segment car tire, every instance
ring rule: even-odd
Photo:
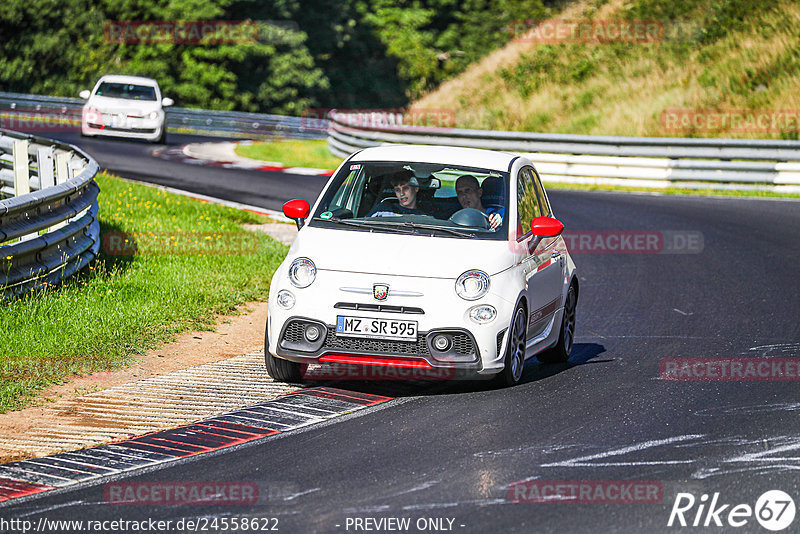
[[[537,358],[544,363],[562,363],[568,360],[574,341],[577,298],[577,291],[574,285],[570,285],[565,302],[564,309],[558,341],[555,346],[537,355]]]
[[[522,376],[525,362],[527,325],[527,317],[524,306],[521,302],[513,313],[511,324],[508,331],[508,338],[504,362],[504,369],[499,373],[497,378],[499,385],[506,387],[510,387],[518,384]]]
[[[264,349],[265,355],[265,365],[267,372],[275,381],[284,382],[300,382],[302,378],[303,365],[298,363],[274,357],[269,351],[269,345],[268,332],[265,332],[265,345]]]

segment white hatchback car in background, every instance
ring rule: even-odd
[[[266,369],[275,380],[298,381],[303,377],[308,364],[325,362],[453,372],[451,376],[496,375],[505,386],[519,383],[526,359],[536,356],[544,362],[567,361],[573,344],[579,284],[575,267],[561,235],[564,227],[554,216],[536,170],[528,159],[507,153],[463,148],[424,146],[387,146],[365,149],[349,157],[331,178],[312,209],[304,199],[291,200],[284,205],[284,214],[296,220],[300,230],[285,259],[271,280],[265,341]]]
[[[154,79],[134,76],[106,75],[99,80],[91,92],[87,90],[81,91],[80,97],[87,100],[83,108],[81,126],[81,133],[85,136],[101,135],[143,139],[151,142],[162,143],[166,142],[166,118],[164,108],[175,104],[171,98],[163,98],[158,84]]]

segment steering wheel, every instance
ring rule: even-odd
[[[457,225],[462,226],[474,227],[486,230],[491,228],[489,221],[488,215],[480,210],[473,208],[464,208],[454,213],[448,220]]]

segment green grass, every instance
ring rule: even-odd
[[[140,253],[132,255],[107,254],[108,246],[103,246],[99,259],[82,273],[57,288],[35,291],[21,298],[0,305],[0,413],[29,405],[38,390],[77,374],[118,368],[133,363],[136,356],[188,329],[211,329],[217,313],[231,313],[244,302],[267,299],[270,278],[288,249],[265,235],[245,232],[239,224],[265,222],[262,216],[213,204],[208,204],[101,174],[98,178],[101,231],[107,245],[125,233],[135,237]],[[177,253],[161,250],[165,241],[186,245]]]
[[[643,192],[676,195],[719,196],[758,198],[777,198],[800,199],[800,193],[782,193],[765,190],[742,191],[734,190],[715,189],[711,186],[704,189],[682,188],[677,187],[659,188],[635,187],[629,186],[598,184],[573,184],[558,182],[549,182],[542,180],[546,189],[580,190],[589,191]]]
[[[278,140],[280,141],[263,142],[257,141],[250,144],[239,144],[236,148],[236,152],[241,156],[259,160],[279,163],[288,167],[306,167],[328,169],[335,170],[343,160],[332,155],[329,150],[326,140]]]

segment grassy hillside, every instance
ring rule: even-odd
[[[458,127],[547,132],[647,136],[797,138],[800,111],[800,2],[783,0],[767,3],[754,0],[700,0],[691,3],[678,0],[584,0],[568,4],[553,20],[592,20],[597,28],[599,21],[655,21],[666,29],[664,36],[649,42],[581,42],[565,39],[553,44],[539,44],[530,32],[480,61],[459,76],[417,101],[413,107],[454,110]]]

